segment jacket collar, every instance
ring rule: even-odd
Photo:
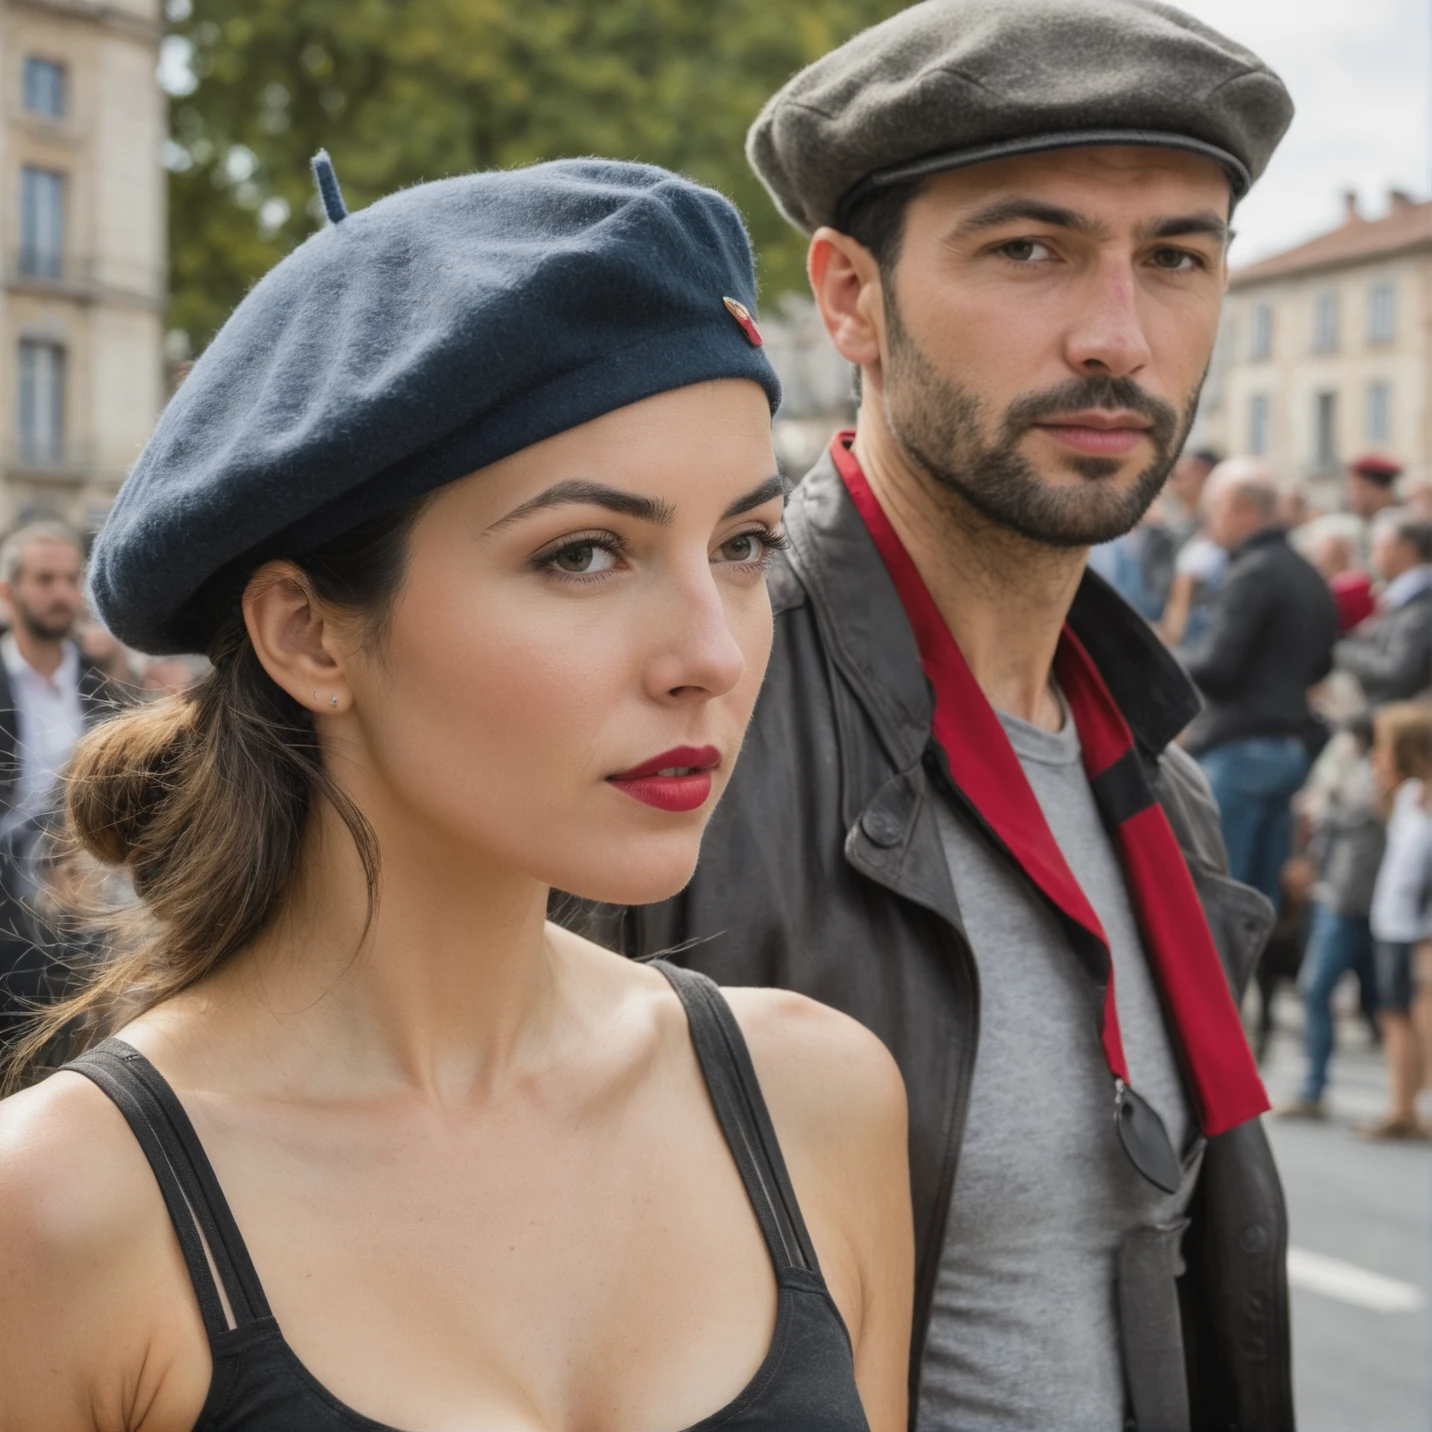
[[[792,543],[790,557],[810,597],[827,651],[872,715],[897,769],[904,770],[921,758],[929,739],[934,705],[914,638],[895,587],[837,469],[833,453],[836,444],[848,445],[851,434],[841,433],[796,489],[787,508],[786,524]],[[1196,688],[1149,626],[1096,574],[1086,571],[1068,616],[1069,625],[1087,650],[1141,748],[1152,755],[1162,751],[1202,708]]]

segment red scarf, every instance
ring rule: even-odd
[[[1114,838],[1143,938],[1183,1055],[1183,1066],[1204,1134],[1212,1137],[1261,1114],[1270,1107],[1187,865],[1163,809],[1152,794],[1128,725],[1088,653],[1066,624],[1053,668],[1079,734],[1085,768],[1102,814]],[[852,434],[842,433],[832,442],[832,456],[883,560],[904,607],[935,695],[933,732],[945,754],[952,781],[1053,907],[1099,943],[1107,976],[1101,1026],[1103,1049],[1111,1074],[1129,1083],[1119,1026],[1107,935],[1063,856],[996,713],[979,688],[915,566],[885,514],[848,445]]]

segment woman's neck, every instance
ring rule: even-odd
[[[315,813],[285,906],[271,927],[201,988],[208,1027],[228,1018],[243,1023],[247,1059],[255,1039],[266,1042],[265,1056],[309,1090],[412,1092],[440,1103],[457,1103],[473,1097],[541,1054],[555,1023],[560,964],[545,930],[547,888],[529,877],[497,866],[421,821],[386,811],[373,822],[381,853],[380,890],[371,925],[365,932],[367,884],[352,838],[332,809],[323,804]]]

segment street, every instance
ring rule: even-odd
[[[1323,1123],[1265,1120],[1277,1154],[1290,1210],[1289,1278],[1292,1285],[1294,1375],[1300,1432],[1427,1432],[1432,1426],[1432,1146],[1376,1145],[1356,1138],[1353,1123],[1384,1112],[1385,1084],[1381,1060],[1359,1020],[1340,1018],[1331,1097],[1332,1118]],[[1277,1000],[1278,1031],[1263,1074],[1275,1104],[1295,1093],[1302,1073],[1301,1007],[1287,991]]]

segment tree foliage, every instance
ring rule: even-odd
[[[754,235],[765,297],[803,287],[803,240],[778,214],[743,158],[744,133],[766,98],[795,70],[900,7],[900,0],[170,0],[170,47],[188,54],[191,92],[174,94],[169,147],[172,274],[171,324],[201,348],[253,281],[322,221],[307,163],[319,146],[329,150],[351,209],[402,186],[473,169],[513,166],[561,156],[600,155],[658,162],[718,188],[738,203]]]

